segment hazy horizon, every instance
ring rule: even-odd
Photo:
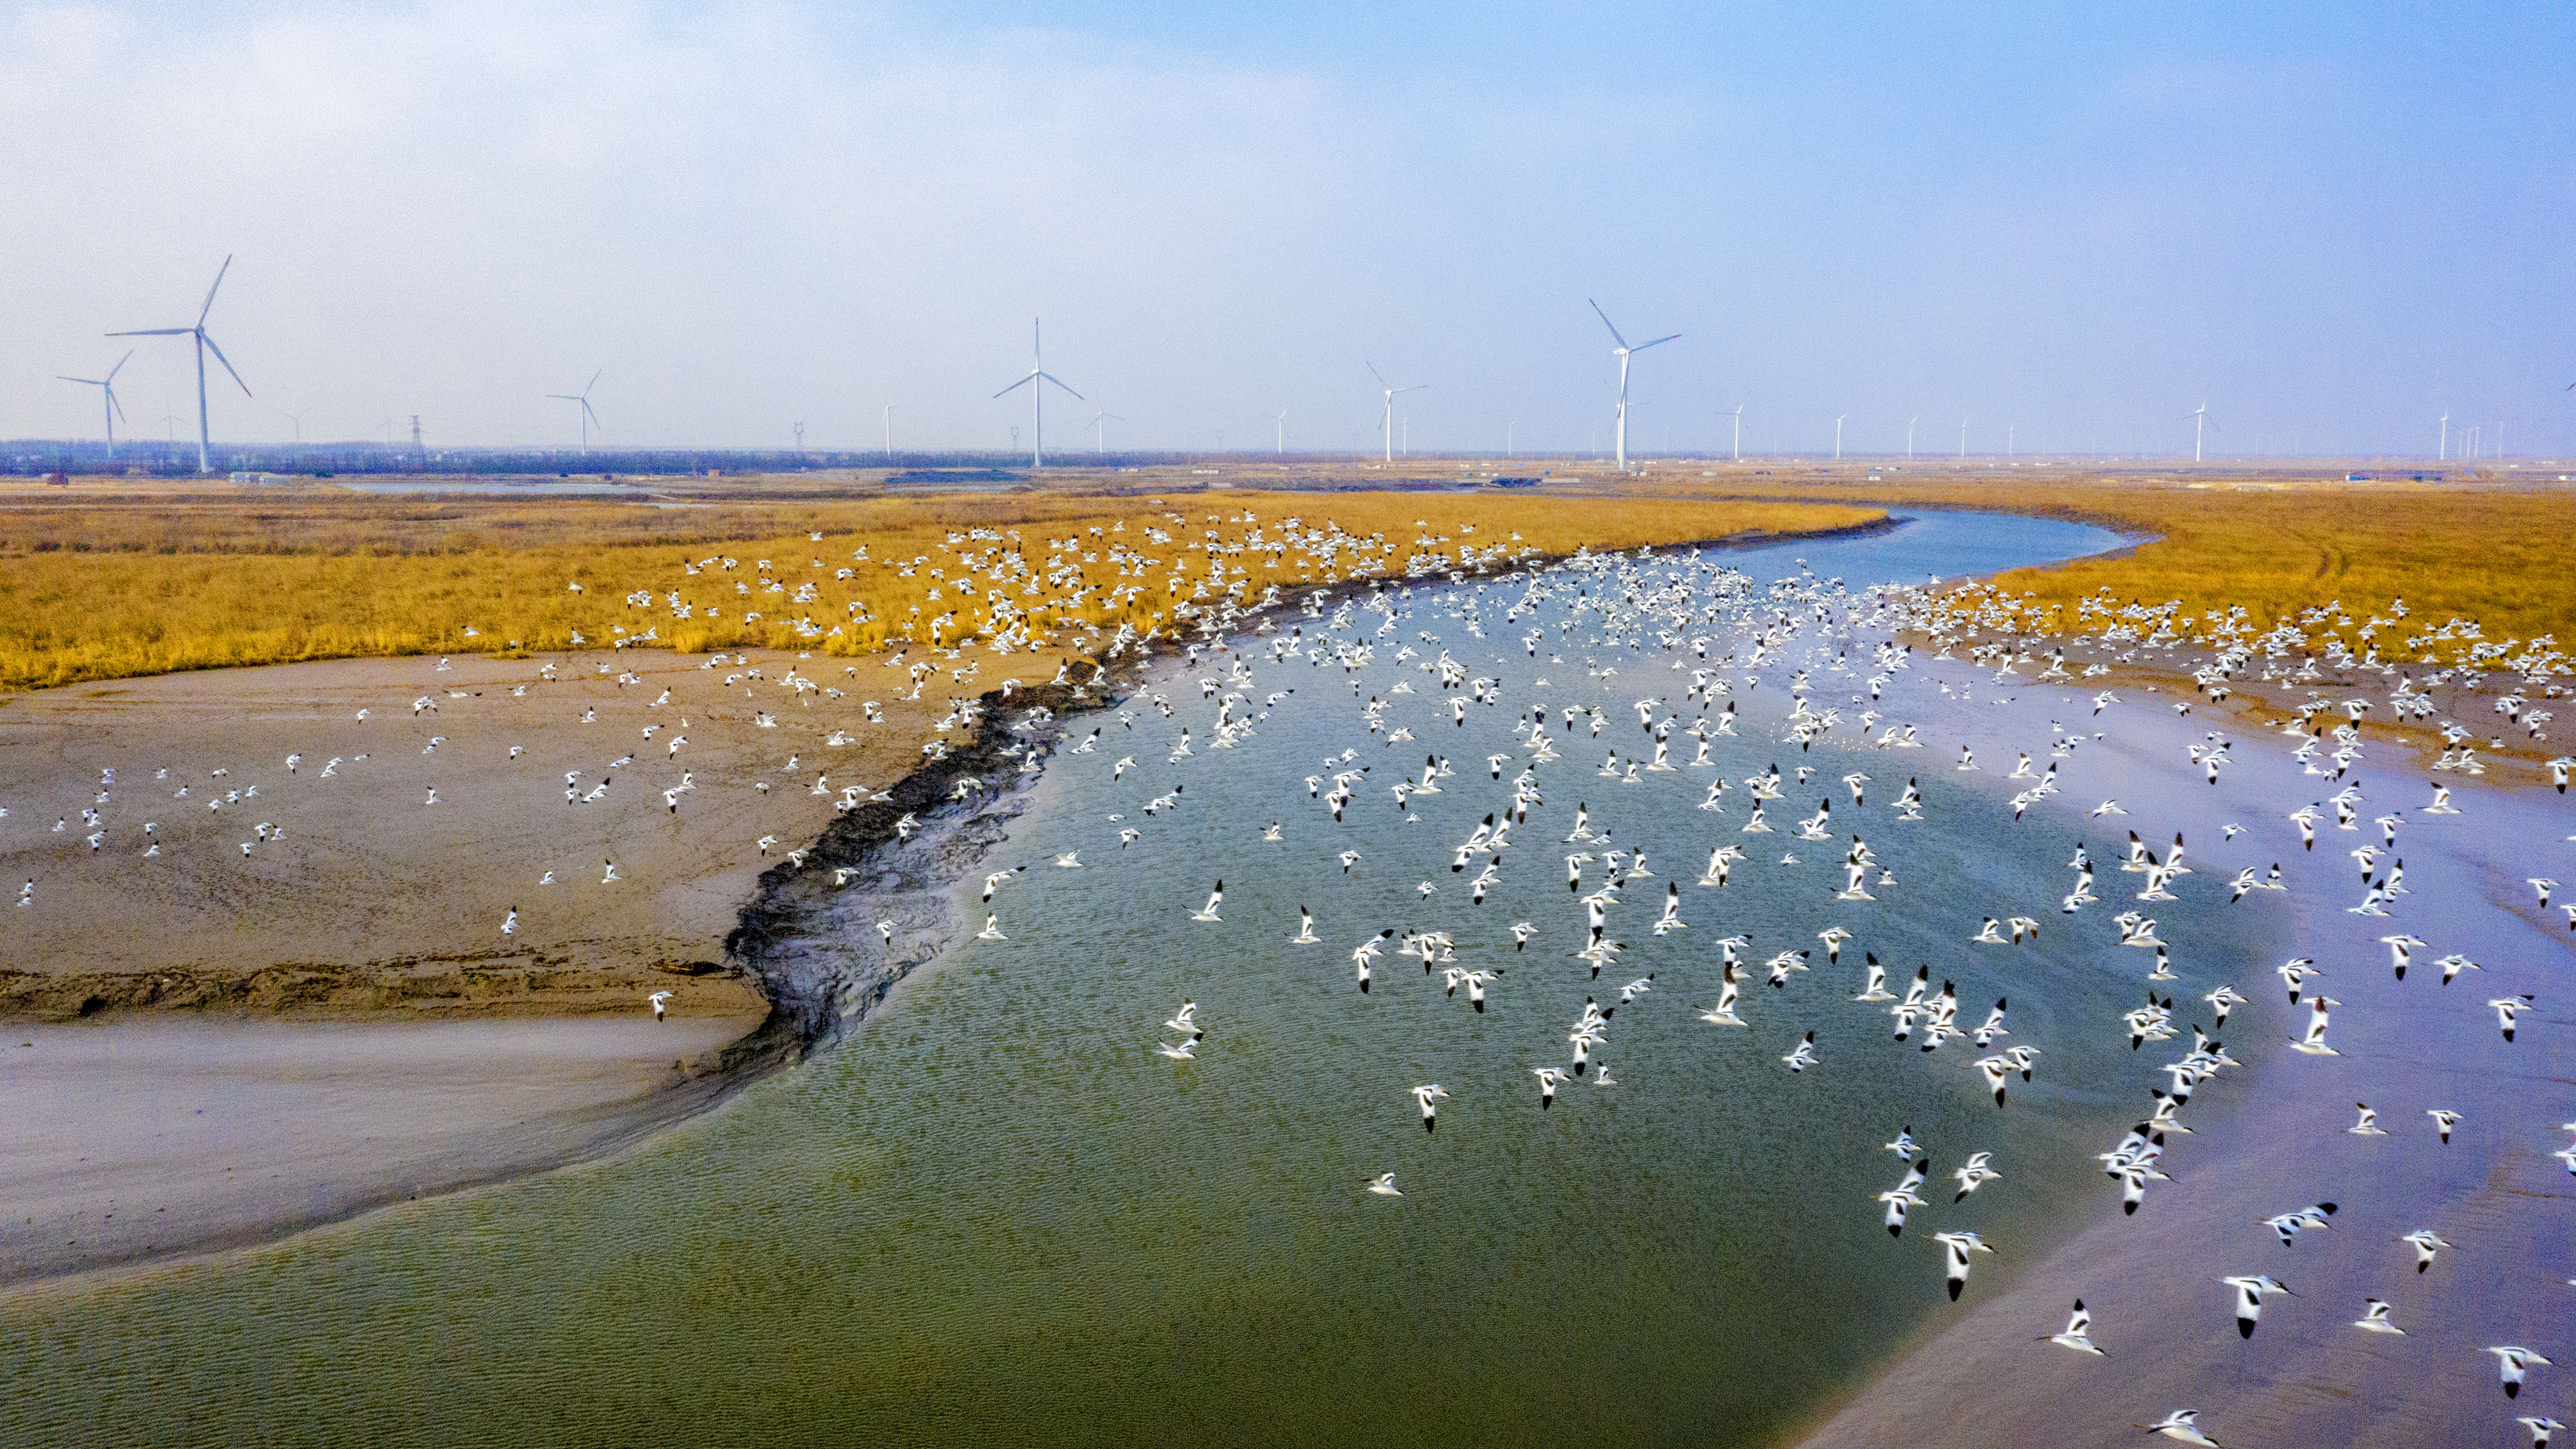
[[[1028,445],[1027,373],[1031,317],[1046,319],[1046,367],[1086,396],[1047,398],[1049,449],[1088,449],[1102,407],[1112,452],[1266,448],[1282,409],[1291,453],[1376,450],[1383,370],[1416,453],[1609,450],[1617,364],[1590,297],[1634,340],[1682,332],[1635,364],[1631,448],[1723,454],[1740,404],[1746,455],[1829,454],[1839,413],[1849,453],[1899,456],[1913,416],[1921,455],[1998,455],[2190,457],[2193,408],[2209,403],[2211,456],[2430,457],[2441,412],[2516,457],[2576,452],[2576,289],[2571,18],[2562,12],[2200,8],[2133,18],[1854,7],[1789,19],[1653,5],[1599,13],[1438,6],[1392,15],[1349,5],[1137,15],[1112,5],[745,7],[714,17],[635,3],[524,13],[461,1],[301,8],[15,5],[0,20],[1,186],[0,438],[96,438],[96,377],[135,346],[118,386],[133,437],[194,432],[194,377],[185,338],[105,339],[108,330],[188,325],[225,255],[236,258],[207,326],[257,396],[209,368],[218,444],[314,439],[404,437],[416,412],[431,446],[566,447],[579,441],[568,393],[592,376],[606,447],[790,448],[875,449],[891,402],[898,449],[1002,454]]]

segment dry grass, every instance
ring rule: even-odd
[[[1032,611],[1037,637],[1059,643],[1122,624],[1165,626],[1218,561],[1239,598],[1351,577],[1359,559],[1293,547],[1210,554],[1259,536],[1276,543],[1286,521],[1392,545],[1373,558],[1381,575],[1400,577],[1424,554],[1455,561],[1461,548],[1549,553],[1852,526],[1879,516],[1875,508],[1619,496],[1580,501],[1494,493],[1176,492],[1160,507],[1145,499],[1026,494],[739,503],[674,511],[599,500],[410,502],[311,495],[0,508],[0,687],[29,688],[191,669],[324,658],[604,645],[622,634],[692,651],[744,645],[855,655],[926,637],[935,618],[946,640],[991,633],[997,611]],[[1118,543],[1152,560],[1129,573],[1110,552]],[[961,594],[963,556],[979,560],[972,583]],[[1111,603],[1110,588],[1142,590]]]
[[[1988,477],[1949,482],[1793,483],[1734,477],[1709,484],[1709,495],[1785,498],[1845,495],[1893,504],[1962,506],[2076,519],[2158,537],[2123,556],[2012,571],[1994,580],[2000,591],[2029,598],[2049,627],[2072,631],[2076,599],[2108,593],[2118,604],[2179,602],[2181,618],[2242,606],[2263,627],[2338,603],[2347,643],[2363,621],[2402,599],[2414,626],[2430,628],[2456,617],[2477,622],[2492,641],[2551,637],[2576,643],[2576,573],[2564,556],[2576,528],[2576,493],[2561,489],[2296,481],[2259,476],[2194,487],[2183,481],[2143,483],[2087,478],[2044,483]],[[2306,628],[2314,638],[2337,627],[2320,617]]]

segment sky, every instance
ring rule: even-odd
[[[1375,4],[511,4],[493,0],[272,6],[0,5],[0,438],[97,437],[100,395],[54,375],[96,377],[135,347],[116,385],[136,434],[194,428],[194,372],[186,338],[107,339],[112,329],[189,326],[225,256],[234,259],[206,325],[254,395],[215,373],[209,392],[217,443],[406,437],[414,413],[431,445],[572,446],[585,382],[609,445],[756,448],[854,448],[907,449],[1027,449],[1029,392],[1032,319],[1044,319],[1045,369],[1083,395],[1046,398],[1049,448],[1377,450],[1384,403],[1371,364],[1398,386],[1398,439],[1416,451],[1608,449],[1619,370],[1596,301],[1631,340],[1681,333],[1634,361],[1631,451],[1728,451],[1783,452],[1861,454],[1976,453],[2189,455],[2204,402],[2211,454],[2431,454],[2442,414],[2516,456],[2576,454],[2576,12],[2558,5],[2180,4],[2102,15],[2043,5]]]

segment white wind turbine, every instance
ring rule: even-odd
[[[2202,461],[2202,445],[2207,409],[2206,401],[2191,415],[2195,418],[2195,462]]]
[[[208,293],[197,323],[189,328],[138,330],[107,334],[113,336],[185,335],[193,338],[196,347],[200,424],[200,470],[202,474],[211,473],[210,448],[204,362],[205,352],[213,350],[218,361],[242,388],[247,398],[251,392],[207,333],[204,324],[220,284],[228,270],[232,257],[228,255]]]
[[[1274,454],[1284,454],[1284,419],[1288,414],[1285,410],[1274,416],[1275,431]]]
[[[1734,426],[1733,431],[1733,461],[1741,462],[1741,422],[1744,406],[1740,404],[1732,414]]]
[[[1124,417],[1105,413],[1105,394],[1101,406],[1095,417],[1095,456],[1104,451],[1105,429],[1105,421],[1112,420],[1125,421]]]
[[[883,407],[885,439],[885,453],[888,458],[895,456],[892,444],[891,421],[891,413],[902,405],[898,404],[890,404]]]
[[[1391,464],[1395,450],[1396,434],[1392,409],[1392,398],[1400,393],[1427,389],[1428,384],[1411,385],[1400,388],[1389,385],[1373,364],[1364,362],[1379,382],[1384,392],[1384,415],[1382,421],[1382,431],[1385,436],[1385,461]]]
[[[1682,334],[1673,334],[1633,346],[1628,344],[1595,301],[1587,298],[1618,344],[1613,351],[1620,361],[1620,376],[1617,403],[1616,452],[1617,465],[1622,472],[1626,471],[1625,441],[1628,409],[1628,378],[1631,359],[1635,353],[1677,339]]]
[[[588,428],[598,421],[588,398],[603,370],[595,372],[580,394],[573,395],[559,394],[547,395],[552,399],[576,402],[581,429],[581,446],[586,454],[589,450]]]
[[[1848,414],[1836,416],[1836,440],[1834,457],[1838,462],[1842,456],[1842,443],[1843,423]]]
[[[997,399],[1022,386],[1032,386],[1034,416],[1032,469],[1043,468],[1043,385],[1052,383],[1081,401],[1083,396],[1042,369],[1042,338],[1037,320],[1033,318],[1033,366],[1027,375],[992,396]]]
[[[134,352],[130,350],[102,379],[85,379],[56,374],[59,380],[72,381],[79,384],[100,386],[103,391],[103,413],[106,425],[107,456],[112,459],[115,455],[115,423],[124,415],[112,387],[113,378]]]
[[[1909,419],[1907,449],[1908,462],[1914,461],[1915,451],[1915,439],[1916,425],[1919,421],[1919,415]]]
[[[2441,429],[2437,455],[2437,461],[2447,461],[2447,432],[2448,414],[2446,410],[2439,419]]]

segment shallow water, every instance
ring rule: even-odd
[[[0,1437],[13,1442],[208,1443],[1052,1442],[1751,1443],[1776,1438],[1946,1305],[1933,1230],[1971,1226],[2011,1253],[1978,1261],[1973,1300],[2114,1191],[2083,1164],[2157,1077],[2104,1029],[2137,1000],[2141,956],[2051,928],[2035,948],[1973,947],[1964,938],[1999,903],[2051,921],[2078,832],[2036,816],[2014,831],[1993,775],[1954,777],[1941,751],[1855,752],[1845,730],[1810,754],[1819,776],[1771,806],[1778,825],[1832,797],[1837,842],[1860,830],[1899,880],[1872,903],[1833,902],[1839,845],[1741,833],[1747,794],[1700,813],[1710,770],[1600,779],[1600,756],[1644,744],[1630,700],[1683,690],[1659,653],[1620,651],[1616,678],[1588,678],[1581,630],[1527,658],[1492,586],[1482,641],[1425,592],[1362,678],[1364,696],[1415,679],[1388,717],[1421,738],[1392,746],[1365,732],[1341,669],[1255,661],[1255,697],[1294,687],[1250,741],[1220,753],[1192,671],[1165,676],[1171,721],[1138,698],[1093,755],[1058,755],[993,865],[1030,864],[995,900],[1010,941],[973,943],[911,981],[839,1048],[616,1161],[390,1211],[254,1253],[23,1292],[0,1304]],[[2117,546],[2098,529],[1985,515],[1932,514],[1891,535],[1725,554],[1760,580],[1812,567],[1858,584],[1983,571]],[[1930,1055],[1889,1041],[1883,1011],[1851,1004],[1864,948],[1888,964],[1897,991],[1919,962],[1958,983],[1965,1026],[2009,992],[2011,1037],[2047,1053],[1999,1112],[1958,1041]],[[1603,706],[1602,738],[1568,730],[1493,894],[1476,906],[1449,853],[1509,792],[1482,768],[1530,699]],[[1611,918],[1628,951],[1599,982],[1567,955],[1584,933],[1558,844],[1580,802],[1651,865]],[[1504,969],[1483,1016],[1392,954],[1365,998],[1353,989],[1349,948],[1382,928],[1450,930],[1463,964]],[[1617,1011],[1603,1051],[1620,1085],[1571,1082],[1544,1113],[1529,1068],[1559,1063],[1584,998],[1653,972],[1653,992]],[[2242,976],[2279,920],[2258,910],[2166,927],[2192,993],[2217,961]],[[1774,992],[1748,971],[1741,1029],[1692,1019],[1716,994],[1716,938],[1751,935],[1750,959],[1814,947],[1813,969]],[[1504,702],[1453,727],[1431,676],[1389,667],[1395,637],[1505,679]],[[1881,1145],[1907,1124],[1934,1159],[1933,1202],[1892,1242],[1870,1197],[1900,1172]],[[1742,734],[1712,747],[1730,782],[1800,755],[1772,726],[1788,701],[1776,678],[1744,700]],[[1301,781],[1346,746],[1374,769],[1339,827]],[[1458,771],[1406,821],[1385,788],[1434,750]],[[1209,1033],[1194,1063],[1150,1050],[1185,996]],[[1991,1150],[2006,1177],[1954,1208],[1945,1176],[1971,1150]],[[1691,885],[1720,840],[1752,851],[1723,891]],[[1900,825],[1887,806],[1908,770],[1921,777],[1929,819]],[[1648,934],[1669,880],[1683,883],[1685,932]],[[1406,1089],[1434,1080],[1453,1094],[1427,1134]],[[1779,1059],[1811,1027],[1822,1065],[1793,1076]],[[1814,934],[1837,922],[1856,934],[1832,968]],[[1324,945],[1290,947],[1300,903],[1313,907]],[[1857,812],[1837,778],[1857,767],[1878,776]],[[1223,924],[1188,920],[1221,875]],[[1179,784],[1185,804],[1144,819],[1143,803]],[[1517,954],[1506,928],[1526,918],[1541,929]],[[1184,723],[1199,753],[1164,761]],[[1392,1170],[1403,1198],[1360,1190]]]

